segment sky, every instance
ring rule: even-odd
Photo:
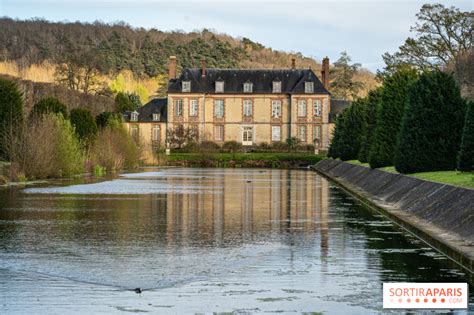
[[[383,68],[382,54],[386,52],[394,53],[407,37],[415,35],[409,31],[416,21],[416,14],[424,3],[441,3],[447,6],[454,6],[464,11],[472,11],[474,2],[470,0],[437,1],[423,0],[331,0],[236,0],[94,0],[0,0],[0,15],[19,19],[42,18],[53,21],[73,21],[92,22],[98,20],[105,22],[123,21],[135,27],[154,28],[164,31],[175,30],[192,31],[207,28],[236,37],[246,37],[273,49],[301,53],[319,60],[327,55],[333,63],[344,50],[351,56],[353,61],[372,71]]]

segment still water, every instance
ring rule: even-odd
[[[93,182],[65,182],[34,188],[0,190],[0,314],[55,314],[130,313],[179,314],[234,312],[238,314],[267,313],[300,313],[357,314],[380,313],[382,309],[382,281],[466,282],[469,277],[445,258],[416,239],[396,229],[390,222],[360,206],[332,183],[311,171],[292,170],[208,169],[167,169],[150,172],[125,174],[117,178]],[[474,296],[471,292],[470,308],[474,312]],[[141,295],[134,292],[134,288],[143,288]]]

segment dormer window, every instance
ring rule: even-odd
[[[182,92],[190,92],[191,90],[191,82],[189,81],[182,81]]]
[[[130,121],[138,121],[138,117],[139,113],[136,111],[135,111],[131,113],[130,116]]]
[[[249,82],[245,82],[247,83],[244,83],[244,93],[252,93],[253,89],[253,83]]]
[[[215,82],[215,92],[218,93],[223,93],[224,91],[224,81],[220,80]]]
[[[152,117],[153,121],[158,121],[160,120],[160,116],[162,116],[158,113],[153,113]]]
[[[281,93],[281,81],[273,81],[273,87],[272,89],[273,93]]]
[[[305,93],[314,93],[314,83],[312,82],[305,82]]]

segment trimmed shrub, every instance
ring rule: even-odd
[[[336,122],[336,127],[334,135],[333,144],[335,141],[334,148],[331,144],[330,152],[330,156],[334,158],[339,158],[342,160],[348,160],[357,159],[361,143],[361,136],[364,125],[364,115],[366,104],[366,99],[360,99],[353,102],[351,106],[347,108],[341,113]]]
[[[381,97],[381,106],[377,113],[376,125],[368,160],[371,167],[376,168],[393,165],[397,136],[399,132],[406,102],[407,102],[409,89],[417,79],[418,76],[416,70],[409,68],[401,68],[384,81]]]
[[[5,159],[9,160],[10,158],[7,153],[5,147],[7,144],[6,133],[10,130],[14,130],[18,124],[22,121],[23,100],[16,83],[9,80],[0,79],[0,159]]]
[[[396,170],[402,173],[409,173],[435,171],[452,170],[456,169],[457,156],[460,147],[466,103],[461,97],[460,91],[451,75],[439,71],[423,73],[418,82],[411,87],[407,105],[403,119],[394,161]]]
[[[243,147],[241,143],[236,141],[226,141],[222,146],[222,151],[227,152],[233,153],[237,152],[241,152]]]
[[[71,122],[75,129],[75,131],[80,140],[89,143],[94,139],[97,134],[97,126],[95,120],[92,115],[90,111],[86,109],[77,108],[72,110],[71,109],[70,118]]]
[[[367,97],[366,105],[364,113],[364,122],[361,133],[360,144],[360,148],[358,156],[358,160],[363,163],[367,163],[369,159],[369,155],[370,151],[373,141],[375,129],[376,128],[377,112],[379,110],[381,99],[382,87],[374,90],[370,91]]]
[[[474,171],[474,102],[468,102],[465,118],[460,150],[458,157],[458,170],[463,171]]]
[[[37,103],[33,106],[32,111],[30,115],[34,118],[38,117],[44,114],[50,113],[57,114],[62,114],[63,117],[66,118],[68,117],[68,111],[66,105],[64,104],[56,98],[54,97],[45,97],[47,98],[43,98]]]

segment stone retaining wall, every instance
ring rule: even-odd
[[[442,252],[473,273],[474,267],[474,190],[438,183],[423,180],[399,174],[396,174],[330,159],[326,159],[316,164],[313,169],[335,181],[344,188],[370,206],[375,207],[401,226],[415,234],[430,245]]]

